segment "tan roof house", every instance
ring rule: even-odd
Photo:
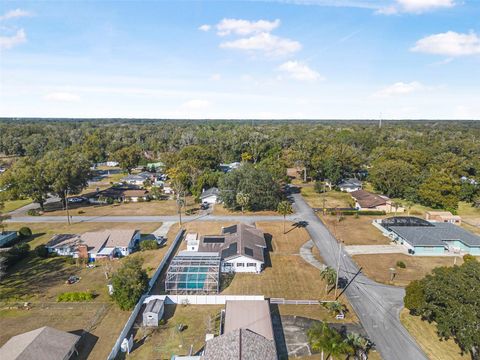
[[[350,194],[355,201],[355,207],[359,210],[366,210],[385,211],[386,213],[397,212],[403,212],[405,211],[404,207],[400,206],[395,206],[395,204],[389,197],[382,195],[372,193],[362,189],[360,190],[350,192]]]
[[[436,222],[440,222],[451,223],[459,225],[461,224],[461,217],[457,215],[453,215],[451,212],[447,211],[427,211],[425,214],[425,219],[431,221]]]

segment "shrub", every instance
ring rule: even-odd
[[[30,246],[26,243],[22,243],[22,244],[15,245],[9,250],[5,253],[6,263],[7,263],[7,267],[9,267],[15,264],[28,256],[30,250]]]
[[[85,212],[86,211],[80,210],[79,209],[78,214],[84,214]]]
[[[34,249],[35,255],[41,258],[47,258],[49,255],[48,249],[44,246],[46,245],[39,245]]]
[[[37,209],[31,209],[27,211],[27,215],[32,216],[38,216],[40,215],[40,211]]]
[[[145,240],[140,242],[140,248],[142,251],[147,250],[153,250],[158,249],[158,245],[156,241],[157,240]]]
[[[475,261],[477,261],[477,259],[475,258],[476,257],[470,254],[467,254],[463,256],[463,258],[464,262]]]
[[[318,193],[322,193],[326,190],[324,185],[323,182],[319,181],[316,181],[314,184],[314,190]]]
[[[107,204],[112,205],[114,203],[114,199],[112,197],[108,197],[106,200]]]
[[[19,232],[20,236],[24,238],[27,237],[31,236],[32,234],[32,232],[30,228],[26,227],[21,227],[23,228],[20,228]]]
[[[57,298],[57,302],[74,302],[91,301],[93,300],[95,296],[92,292],[67,292],[60,294]]]
[[[396,264],[397,267],[403,269],[407,268],[406,267],[406,264],[402,261],[397,261]]]

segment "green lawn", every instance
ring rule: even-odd
[[[13,211],[26,205],[30,204],[33,201],[30,199],[26,199],[22,200],[13,200],[5,201],[4,203],[4,207],[1,211],[4,213],[9,213],[7,212]]]

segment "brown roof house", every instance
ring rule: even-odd
[[[395,203],[389,198],[387,196],[375,194],[362,189],[355,191],[349,193],[355,201],[355,208],[359,210],[368,210],[385,211],[386,213],[397,212],[403,212],[406,210],[400,206],[395,206]]]
[[[0,349],[0,359],[5,360],[69,360],[76,351],[75,346],[81,337],[76,335],[46,326],[18,335],[14,336],[3,345]]]
[[[223,334],[206,342],[205,350],[201,360],[222,360],[226,359],[231,360],[277,360],[277,355],[268,300],[262,300],[260,301],[227,301],[226,306],[225,325]]]
[[[265,261],[265,249],[267,248],[264,233],[253,226],[241,224],[223,228],[221,235],[209,235],[201,236],[198,247],[198,252],[216,253],[222,258],[222,272],[243,272],[258,273],[262,271]]]
[[[434,222],[442,222],[455,224],[460,225],[461,223],[461,217],[457,215],[453,215],[451,212],[447,211],[427,211],[425,214],[425,219]]]

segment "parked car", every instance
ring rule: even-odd
[[[66,283],[69,284],[74,284],[80,281],[81,278],[77,276],[71,276],[67,279]]]
[[[68,201],[70,203],[80,203],[86,200],[84,199],[86,198],[80,197],[75,197],[71,198],[68,198],[67,202]]]
[[[209,204],[204,202],[204,203],[201,204],[200,207],[201,210],[207,210],[209,208]]]

